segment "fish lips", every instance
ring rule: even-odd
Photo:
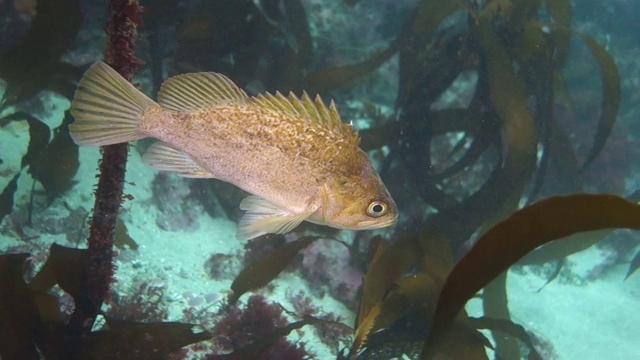
[[[380,221],[380,219],[375,219],[363,221],[358,223],[356,227],[359,230],[366,230],[382,228],[387,227],[394,225],[398,222],[398,214],[392,218],[388,219],[384,221]]]

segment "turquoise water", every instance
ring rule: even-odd
[[[640,10],[634,1],[594,2],[447,2],[411,0],[331,1],[142,1],[143,10],[113,0],[113,18],[103,2],[70,0],[40,1],[0,1],[0,77],[2,81],[0,127],[0,359],[215,359],[226,354],[238,359],[424,359],[439,356],[450,358],[634,359],[640,357],[639,337],[640,249],[639,167],[640,43],[635,16]],[[146,167],[141,157],[155,140],[146,138],[115,149],[77,146],[69,135],[70,103],[83,72],[98,59],[106,62],[154,100],[163,81],[178,74],[211,71],[225,75],[251,96],[274,92],[320,95],[326,104],[333,100],[342,119],[358,131],[361,144],[398,206],[398,224],[375,230],[343,230],[305,222],[286,234],[269,234],[246,242],[235,238],[246,192],[222,180],[184,177]],[[293,171],[274,162],[273,173],[285,178]],[[127,160],[124,182],[117,178]]]

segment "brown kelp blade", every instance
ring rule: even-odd
[[[570,0],[546,0],[545,4],[548,14],[552,18],[554,23],[567,28],[571,27],[572,15],[572,5]],[[555,61],[558,66],[563,66],[566,60],[569,50],[570,34],[564,33],[557,33],[553,34],[553,43],[555,47]]]
[[[34,330],[39,324],[39,317],[34,297],[23,278],[28,254],[1,254],[0,259],[0,318],[2,322],[0,326],[0,359],[38,359],[38,354],[35,345],[36,334]]]
[[[295,38],[296,42],[298,58],[299,63],[304,67],[308,68],[311,64],[313,52],[313,43],[311,35],[307,16],[301,0],[285,0],[284,3],[285,12],[289,15],[288,17],[291,27],[291,35]]]
[[[88,313],[97,313],[99,304],[93,304],[90,300],[89,294],[86,285],[86,269],[88,265],[88,253],[86,249],[78,249],[65,247],[54,243],[50,248],[50,254],[42,268],[30,283],[30,288],[35,291],[46,292],[57,284],[74,299],[75,305]]]
[[[418,7],[414,21],[411,28],[414,33],[419,33],[430,34],[448,17],[457,11],[465,9],[461,1],[452,0],[448,1],[441,1],[423,0]]]
[[[421,250],[419,244],[413,237],[406,236],[396,240],[392,245],[382,242],[377,246],[376,251],[368,267],[363,284],[363,293],[357,318],[356,319],[356,328],[359,328],[361,323],[367,319],[372,322],[370,312],[381,303],[392,285],[402,274],[417,264],[421,257]]]
[[[354,340],[350,353],[355,355],[361,353],[369,341],[369,337],[377,331],[388,327],[409,313],[420,314],[425,314],[434,307],[437,296],[453,265],[453,258],[447,239],[439,234],[426,231],[421,229],[411,236],[406,236],[397,240],[391,245],[381,242],[377,248],[366,275],[365,281]],[[407,276],[403,276],[405,272],[418,265],[421,262],[418,272]]]
[[[583,169],[590,165],[605,145],[607,139],[611,132],[616,120],[621,98],[621,82],[617,67],[612,57],[605,48],[598,43],[592,38],[579,32],[560,26],[549,23],[538,23],[540,27],[547,26],[560,34],[576,35],[587,45],[600,68],[602,87],[602,99],[600,116],[596,133],[593,144],[582,166]]]
[[[486,348],[491,348],[491,344],[485,336],[468,323],[466,315],[459,321],[457,321],[452,325],[451,336],[445,339],[441,347],[438,352],[436,359],[454,359],[477,360],[490,360],[487,355]]]
[[[467,301],[497,276],[533,249],[548,242],[564,238],[575,233],[613,228],[626,228],[640,230],[640,205],[613,195],[596,195],[580,194],[576,195],[552,197],[517,211],[506,220],[496,225],[480,237],[469,253],[458,262],[447,279],[438,299],[430,333],[427,338],[421,356],[422,360],[431,358],[437,351],[439,345],[446,336],[454,320]]]
[[[27,165],[31,165],[34,159],[36,159],[45,148],[49,142],[50,135],[50,131],[48,126],[28,113],[20,111],[20,112],[13,113],[0,119],[0,127],[3,127],[10,122],[23,120],[27,121],[29,128],[29,143],[26,154],[23,157],[21,163],[21,168],[23,168]]]
[[[529,348],[529,353],[526,359],[533,360],[537,360],[541,358],[536,349],[530,336],[522,326],[507,319],[497,319],[486,317],[482,317],[476,318],[470,317],[467,321],[474,329],[486,329],[494,331],[497,331],[510,336],[516,338]]]
[[[139,247],[137,243],[129,234],[126,225],[122,219],[118,218],[116,225],[114,239],[114,245],[119,249],[124,249],[128,248],[132,250],[137,250]]]
[[[73,179],[79,167],[79,162],[78,158],[79,154],[78,146],[73,141],[69,133],[68,126],[73,120],[68,110],[63,121],[63,122],[55,131],[54,137],[48,145],[33,162],[29,170],[33,177],[41,183],[45,189],[50,204],[55,198],[74,185]]]
[[[201,329],[196,325],[172,322],[142,323],[107,319],[104,331],[92,332],[83,343],[79,358],[88,360],[129,359],[134,360],[159,359],[165,359],[170,352],[177,350],[184,346],[211,338],[212,334]]]
[[[37,1],[36,16],[30,29],[20,43],[6,53],[0,60],[0,78],[4,79],[7,84],[6,91],[0,101],[0,108],[25,100],[48,87],[50,81],[59,68],[59,59],[72,44],[82,22],[82,13],[79,0],[50,0],[46,1]]]
[[[281,271],[285,269],[298,253],[298,252],[306,247],[314,241],[318,239],[318,237],[307,236],[285,244],[273,250],[253,263],[245,267],[235,279],[231,286],[232,293],[228,300],[228,304],[233,304],[246,292],[257,289],[266,285],[278,275]]]
[[[17,173],[9,182],[0,195],[0,221],[6,216],[10,214],[12,210],[13,204],[13,198],[15,193],[17,189],[17,182],[21,173]]]
[[[621,85],[617,67],[612,57],[607,50],[590,37],[579,32],[575,32],[589,47],[600,68],[602,84],[602,95],[601,112],[596,135],[592,147],[583,164],[583,169],[587,167],[597,156],[604,146],[613,128],[619,108],[621,97]]]
[[[625,280],[631,276],[639,267],[640,269],[640,251],[638,251],[632,260],[626,275],[625,276]]]
[[[373,71],[379,67],[395,54],[398,49],[397,41],[393,41],[387,48],[374,54],[368,59],[358,63],[342,66],[328,68],[319,70],[311,74],[305,81],[310,92],[321,94],[326,94],[326,93],[347,85],[361,78],[365,75]]]

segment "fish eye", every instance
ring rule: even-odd
[[[367,214],[372,217],[379,217],[384,215],[387,211],[387,206],[384,202],[378,201],[372,201],[368,206],[367,210]]]

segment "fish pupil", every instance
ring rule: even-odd
[[[369,204],[369,205],[367,209],[367,214],[372,217],[378,217],[382,216],[386,213],[387,209],[387,205],[383,203],[378,201],[374,201]]]

